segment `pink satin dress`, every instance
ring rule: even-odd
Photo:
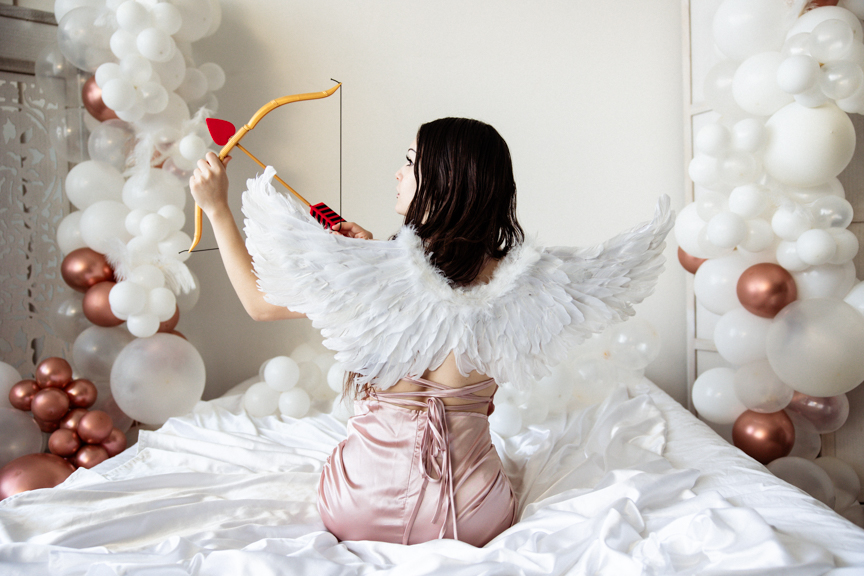
[[[355,416],[348,421],[348,436],[335,449],[324,466],[318,488],[318,508],[326,528],[341,540],[371,540],[405,544],[416,544],[439,538],[452,538],[480,547],[512,525],[516,518],[518,503],[490,437],[487,412],[481,413],[468,410],[490,407],[493,398],[474,394],[493,383],[492,379],[456,389],[423,379],[405,377],[427,390],[399,393],[373,390],[370,397],[355,402]],[[444,405],[444,397],[472,401],[468,404]],[[425,403],[411,398],[425,398]]]

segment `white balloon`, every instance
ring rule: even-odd
[[[129,280],[141,286],[148,291],[164,286],[165,282],[165,278],[163,272],[158,268],[151,264],[143,264],[133,269],[129,276]]]
[[[800,204],[810,204],[823,197],[830,195],[845,199],[845,192],[842,184],[837,178],[833,178],[817,186],[801,188],[793,187],[786,187],[784,191],[787,196],[792,200]]]
[[[720,164],[717,158],[705,154],[697,153],[690,162],[688,166],[688,173],[690,177],[695,183],[708,188],[712,188],[719,185],[721,176],[720,169]]]
[[[796,248],[800,259],[804,262],[810,265],[818,265],[827,263],[835,255],[837,246],[833,236],[824,230],[820,229],[813,229],[803,232],[796,241]]]
[[[116,16],[119,26],[123,29],[135,35],[148,26],[152,25],[152,19],[149,10],[141,3],[136,0],[129,0],[119,5],[116,10]]]
[[[264,369],[264,379],[267,384],[275,390],[283,392],[287,391],[293,388],[297,385],[300,375],[300,369],[298,363],[286,356],[277,356],[269,360]]]
[[[811,109],[796,102],[787,105],[775,113],[766,123],[767,141],[762,164],[768,174],[782,183],[793,186],[806,187],[818,185],[838,175],[851,160],[856,142],[854,128],[847,114],[831,103]]]
[[[133,335],[139,338],[148,338],[157,333],[159,326],[159,318],[154,314],[149,312],[145,312],[140,314],[130,315],[126,321],[129,332]]]
[[[189,42],[194,42],[202,38],[209,30],[211,26],[214,14],[209,0],[169,0],[180,12],[182,23],[180,29],[173,35],[179,40]]]
[[[251,417],[264,417],[272,414],[278,409],[280,392],[272,388],[262,381],[251,386],[244,395],[243,401],[244,407]]]
[[[160,72],[160,78],[168,93],[168,103],[164,110],[155,114],[145,114],[138,123],[137,128],[143,132],[154,134],[166,128],[172,128],[180,125],[190,120],[189,110],[184,100],[170,89],[169,84]],[[158,70],[158,65],[153,67]]]
[[[774,245],[775,237],[771,225],[765,220],[759,218],[746,221],[746,233],[744,238],[740,243],[741,248],[750,252],[759,252],[769,249]]]
[[[810,213],[799,205],[792,203],[786,203],[778,208],[772,217],[771,224],[773,230],[776,235],[782,239],[788,241],[795,241],[804,232],[810,229],[812,225]]]
[[[560,364],[552,368],[550,375],[541,379],[536,383],[536,387],[533,391],[537,397],[535,401],[543,404],[549,406],[549,411],[557,413],[566,410],[573,391],[573,378],[565,364]]]
[[[715,157],[719,156],[727,151],[731,145],[732,137],[730,132],[724,125],[717,123],[713,123],[704,126],[696,135],[694,142],[695,149],[699,152]]]
[[[857,501],[857,495],[861,489],[861,482],[854,468],[844,461],[832,456],[823,456],[814,460],[814,463],[824,470],[831,479],[836,491],[837,499],[835,509],[839,510],[848,507]],[[843,501],[839,501],[842,497]]]
[[[729,196],[728,205],[728,209],[734,213],[745,219],[752,219],[757,217],[768,208],[770,201],[768,190],[765,186],[752,183],[739,186],[733,189]]]
[[[106,106],[117,112],[121,112],[131,110],[135,105],[137,101],[137,96],[135,88],[131,82],[124,78],[116,78],[106,82],[105,86],[102,89],[102,99]]]
[[[141,96],[144,109],[147,114],[157,114],[165,110],[168,104],[169,99],[169,95],[167,91],[160,83],[154,81],[150,81],[142,84],[138,89]]]
[[[66,176],[65,187],[67,196],[72,204],[81,210],[85,209],[95,203],[104,200],[117,201],[121,200],[124,181],[119,171],[109,164],[100,161],[88,160],[75,165]]]
[[[172,37],[160,29],[153,27],[145,29],[138,34],[136,41],[136,45],[140,53],[148,59],[157,62],[168,62],[173,56],[176,50],[176,46]]]
[[[776,252],[777,263],[782,267],[791,272],[802,271],[810,266],[801,260],[798,254],[796,242],[782,241],[778,245]]]
[[[765,141],[765,126],[763,121],[755,118],[748,118],[735,123],[732,130],[732,143],[735,148],[742,151],[753,153],[760,151],[764,147]]]
[[[785,410],[785,412],[792,422],[795,433],[795,441],[792,450],[787,456],[806,458],[804,459],[813,460],[819,455],[822,446],[821,437],[811,422],[797,413],[791,410]]]
[[[771,320],[754,315],[743,308],[739,308],[726,313],[718,320],[714,330],[713,337],[718,353],[729,363],[740,366],[766,357],[766,344],[767,332],[771,325]]]
[[[853,30],[846,21],[835,19],[829,19],[823,21],[814,27],[810,34],[808,45],[809,52],[820,62],[825,63],[841,60],[848,54],[853,42]]]
[[[706,222],[698,216],[698,210],[695,202],[685,206],[677,215],[674,228],[674,233],[676,241],[681,248],[687,253],[696,258],[703,258],[707,257],[700,245],[698,241],[700,232],[705,228]]]
[[[153,71],[152,65],[148,59],[139,54],[134,54],[121,59],[120,66],[122,76],[132,83],[136,88],[151,78]]]
[[[327,373],[327,383],[331,390],[338,393],[342,393],[345,371],[341,363],[337,362],[330,367]]]
[[[833,484],[827,473],[812,461],[802,458],[786,456],[775,460],[766,465],[768,470],[781,479],[804,491],[814,498],[833,508],[835,501],[835,493]]]
[[[345,423],[354,415],[353,402],[349,397],[337,396],[333,401],[331,410],[331,414],[333,417],[341,422]]]
[[[176,48],[171,58],[165,62],[154,61],[153,66],[154,70],[159,76],[160,81],[167,91],[170,93],[177,89],[184,80],[186,71],[186,62],[184,57],[179,49]]]
[[[135,236],[126,245],[127,251],[133,263],[151,261],[159,256],[157,245],[146,238],[142,236]]]
[[[723,159],[720,164],[720,175],[722,183],[730,187],[732,187],[753,181],[759,175],[760,168],[758,163],[752,154],[740,152],[732,152]]]
[[[9,407],[0,407],[0,468],[19,457],[41,452],[43,448],[43,438],[39,427],[30,414],[16,409]]]
[[[719,424],[732,424],[747,408],[740,402],[735,394],[734,381],[735,370],[723,367],[708,370],[700,375],[693,384],[692,397],[693,404],[700,416],[706,420]]]
[[[767,359],[762,359],[744,365],[735,372],[735,392],[738,399],[750,410],[761,413],[774,413],[786,407],[792,399],[795,391],[779,379],[772,369]]]
[[[859,282],[844,296],[844,301],[852,306],[860,313],[864,316],[864,282]]]
[[[119,59],[125,58],[131,55],[138,55],[136,40],[136,35],[120,28],[112,34],[110,38],[109,44],[111,52]]]
[[[94,75],[96,84],[101,88],[110,80],[123,78],[123,73],[119,65],[114,62],[106,62],[98,67]]]
[[[513,436],[519,433],[522,428],[522,421],[520,412],[514,405],[505,402],[496,404],[495,410],[488,418],[491,430],[500,436],[505,438]]]
[[[656,359],[660,352],[661,340],[660,336],[656,329],[648,322],[639,318],[633,318],[628,321],[614,326],[609,329],[609,348],[616,366],[629,370],[636,370],[643,369]],[[572,388],[572,375],[568,375],[569,379],[568,388]]]
[[[181,262],[185,262],[191,255],[188,250],[193,240],[184,232],[178,231],[171,234],[164,240],[158,243],[158,248],[160,253],[165,256],[169,256]]]
[[[738,62],[724,59],[713,66],[706,75],[704,85],[705,100],[712,109],[725,118],[735,118],[740,119],[747,115],[736,103],[732,91],[732,81],[738,66]]]
[[[814,298],[792,302],[778,313],[769,329],[766,342],[767,357],[775,373],[789,386],[798,391],[811,396],[827,397],[846,393],[864,381],[864,358],[856,344],[864,341],[864,318],[851,306],[844,301],[825,298]]]
[[[147,215],[152,213],[139,207],[130,211],[125,220],[124,223],[127,230],[132,236],[137,236],[141,235],[140,222]]]
[[[311,400],[307,392],[299,388],[294,389],[281,393],[278,399],[278,409],[283,417],[296,418],[302,418],[307,414],[311,405]]]
[[[58,21],[57,30],[57,43],[65,58],[76,67],[91,73],[95,72],[99,65],[112,59],[109,44],[110,37],[114,30],[110,13],[102,7],[82,6],[71,10]]]
[[[725,0],[717,9],[713,21],[713,35],[716,47],[728,58],[739,61],[757,53],[774,50],[780,50],[783,44],[785,31],[791,10],[783,3],[770,0]]]
[[[164,206],[158,210],[158,214],[168,221],[169,230],[174,231],[180,230],[185,225],[185,214],[181,209],[174,205],[168,205]]]
[[[207,80],[203,73],[197,69],[187,67],[184,79],[176,91],[187,103],[201,99],[207,91]]]
[[[83,211],[75,211],[64,217],[58,226],[57,231],[57,242],[61,253],[65,255],[79,248],[87,247],[81,235],[80,228],[80,222]]]
[[[172,35],[179,31],[182,24],[182,16],[175,6],[167,2],[161,2],[151,7],[151,12],[155,26],[167,34]]]
[[[193,161],[203,158],[207,151],[207,146],[203,140],[197,134],[189,134],[182,139],[179,144],[179,149],[182,156],[188,160]]]
[[[103,0],[55,0],[53,9],[56,21],[59,22],[70,11],[80,7],[100,7],[104,5]]]
[[[20,373],[14,367],[7,363],[0,361],[0,407],[5,408],[13,408],[9,400],[9,392],[15,384],[22,380]]]
[[[139,223],[140,233],[151,242],[160,242],[170,233],[169,222],[163,217],[157,213],[149,213],[142,218]]]
[[[864,19],[864,0],[841,0],[838,2],[838,6],[847,10],[853,13],[856,17],[860,19]]]
[[[122,192],[123,202],[132,209],[139,208],[155,212],[167,204],[172,204],[182,209],[185,205],[186,197],[183,185],[172,175],[164,170],[153,168],[129,178],[123,187]]]
[[[708,260],[701,265],[694,276],[694,292],[697,299],[706,309],[716,314],[724,314],[741,306],[737,296],[737,283],[742,273],[753,263],[740,254],[734,252],[732,255]]]
[[[828,230],[831,234],[836,245],[835,255],[828,262],[832,264],[844,264],[850,261],[857,255],[859,248],[859,241],[856,235],[848,229],[841,229],[829,228]]]
[[[778,87],[785,92],[792,95],[803,93],[817,85],[820,75],[819,63],[815,59],[808,55],[804,54],[791,56],[782,61],[777,69],[776,80]]]
[[[91,326],[80,333],[74,342],[72,350],[72,363],[77,374],[94,382],[109,379],[114,361],[125,346],[133,340],[132,335],[121,327],[108,328],[97,326]]]
[[[815,108],[827,103],[829,99],[822,90],[821,85],[816,85],[802,92],[794,95],[795,102],[803,106],[809,108]]]
[[[732,248],[742,242],[746,236],[748,230],[743,219],[738,215],[734,213],[726,211],[715,215],[708,223],[706,232],[708,240],[714,245],[721,248]]]
[[[851,204],[844,198],[832,195],[817,198],[808,208],[811,216],[814,228],[830,228],[845,229],[852,223],[854,209]]]
[[[55,335],[67,342],[74,342],[80,333],[92,325],[83,314],[83,294],[75,291],[72,291],[70,296],[61,302],[54,311],[50,319]]]
[[[110,251],[118,240],[124,244],[129,241],[131,237],[125,227],[125,219],[130,210],[123,203],[107,200],[95,202],[85,209],[81,217],[80,226],[82,238],[88,247],[100,253],[104,254]]]
[[[199,69],[205,77],[207,81],[207,91],[216,91],[222,88],[226,79],[223,69],[216,63],[209,62],[201,65]]]
[[[167,288],[163,287],[151,289],[148,296],[148,309],[150,313],[155,314],[160,322],[164,322],[172,318],[176,311],[176,299],[173,292]]]
[[[819,81],[819,85],[824,94],[830,98],[837,100],[841,100],[852,97],[864,81],[864,71],[856,64],[851,62],[841,61],[839,62],[829,62],[823,65],[820,71]]]
[[[854,264],[850,261],[842,265],[825,264],[810,267],[805,270],[793,272],[792,274],[797,286],[798,300],[814,298],[830,298],[839,299],[844,297],[852,287],[856,280]]]
[[[117,317],[123,319],[128,318],[128,316],[140,313],[147,304],[148,296],[147,290],[138,284],[131,281],[127,280],[116,283],[111,289],[109,293],[109,302],[112,312]]]
[[[130,109],[122,111],[116,111],[118,118],[126,122],[132,123],[140,121],[146,115],[146,109],[144,106],[143,100],[137,90],[135,91],[136,99],[135,103]]]
[[[709,190],[703,190],[696,193],[695,204],[699,218],[705,222],[709,222],[713,217],[727,210],[728,201],[726,195],[720,192]]]
[[[740,107],[748,113],[760,116],[769,116],[794,100],[792,96],[781,88],[778,84],[778,69],[784,60],[779,52],[764,52],[751,56],[741,64],[737,70],[733,79],[733,96]]]
[[[149,424],[162,424],[170,417],[183,415],[190,411],[201,398],[206,378],[204,362],[194,346],[181,337],[169,334],[159,333],[149,338],[139,338],[128,344],[118,356],[111,371],[111,389],[114,398],[121,410],[133,419]]]
[[[845,9],[834,6],[822,6],[806,12],[799,17],[789,29],[786,35],[787,39],[799,33],[812,33],[817,26],[826,20],[837,19],[841,20],[848,24],[852,30],[854,39],[860,43],[862,40],[862,24],[854,14]]]

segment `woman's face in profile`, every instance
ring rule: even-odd
[[[415,140],[411,145],[406,155],[406,161],[396,173],[397,184],[396,188],[397,192],[395,210],[400,215],[405,216],[409,208],[417,189],[417,184],[414,173],[414,167],[416,160],[416,149],[417,145]]]

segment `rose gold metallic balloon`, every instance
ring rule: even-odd
[[[745,309],[755,315],[766,318],[774,318],[780,310],[797,298],[797,287],[794,280],[789,272],[779,265],[765,262],[754,265],[746,269],[739,278],[737,286],[737,297]]]
[[[96,402],[97,396],[97,388],[90,380],[82,379],[76,379],[69,383],[64,389],[70,400],[71,407],[76,408],[89,408]]]
[[[60,428],[51,434],[48,441],[48,447],[51,453],[64,457],[68,457],[72,456],[78,451],[81,446],[81,441],[78,435],[74,431],[63,428]]]
[[[821,434],[833,432],[843,426],[849,416],[849,402],[846,394],[830,397],[817,397],[806,395],[796,391],[790,403],[786,408],[800,415],[812,423],[816,431]]]
[[[81,447],[75,455],[73,460],[76,465],[88,469],[108,459],[108,452],[103,446],[99,445],[88,444]]]
[[[122,452],[127,446],[127,439],[124,433],[117,428],[113,428],[107,439],[103,441],[101,445],[105,448],[109,456],[112,457]]]
[[[65,480],[74,471],[74,467],[62,458],[53,454],[40,453],[22,456],[10,462],[0,470],[0,499],[29,490],[53,487]]]
[[[112,119],[117,119],[118,117],[114,111],[106,106],[102,98],[102,90],[96,83],[94,75],[88,79],[84,84],[82,90],[82,99],[84,107],[93,117],[101,122]]]
[[[169,319],[159,324],[158,332],[171,333],[174,329],[179,321],[180,315],[179,307],[177,307],[173,316]]]
[[[734,445],[762,464],[766,464],[778,458],[786,456],[791,452],[795,439],[794,425],[786,413],[782,411],[771,413],[760,413],[748,410],[738,417],[733,426],[732,433]]]
[[[684,269],[694,275],[698,269],[707,259],[697,258],[692,256],[679,247],[678,250],[678,258],[680,263]]]
[[[78,426],[77,431],[82,440],[91,444],[97,444],[103,442],[110,434],[113,427],[113,423],[111,417],[106,413],[100,410],[95,410],[89,412],[82,417]]]
[[[61,274],[65,282],[74,289],[80,292],[85,292],[92,286],[98,283],[114,279],[113,271],[103,255],[89,248],[79,248],[69,253],[63,260],[61,264]]]
[[[32,398],[40,389],[36,381],[31,379],[18,381],[10,390],[9,395],[9,400],[13,407],[25,411],[31,411],[31,406]]]
[[[87,410],[83,408],[75,408],[71,410],[60,420],[59,425],[60,428],[68,429],[76,432],[81,419],[87,412]]]
[[[34,417],[34,420],[37,424],[42,432],[50,434],[59,429],[59,421],[46,421],[41,419],[37,417]]]
[[[51,357],[42,361],[37,365],[35,373],[35,379],[39,386],[43,388],[49,387],[62,388],[72,380],[72,369],[68,362],[64,359],[59,357]]]
[[[33,397],[31,405],[31,410],[36,418],[46,422],[54,422],[58,423],[68,411],[70,405],[69,398],[65,391],[57,388],[45,388],[36,393]]]
[[[95,284],[86,291],[83,301],[83,312],[86,318],[96,325],[104,327],[113,327],[121,324],[125,321],[116,317],[112,312],[109,301],[109,292],[116,282],[110,281],[106,281]]]

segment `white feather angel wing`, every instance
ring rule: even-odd
[[[410,228],[403,228],[395,242],[378,242],[347,238],[324,231],[292,198],[277,193],[270,183],[275,171],[269,167],[261,177],[249,180],[243,203],[248,248],[266,301],[306,314],[345,367],[360,374],[358,383],[373,382],[385,390],[407,374],[422,375],[425,370],[437,368],[452,350],[462,374],[475,370],[524,389],[568,355],[574,345],[610,324],[633,314],[632,306],[649,295],[662,268],[663,240],[673,223],[667,196],[659,202],[655,219],[592,249],[538,248],[528,241],[502,260],[489,284],[454,289],[426,257],[420,241]]]

